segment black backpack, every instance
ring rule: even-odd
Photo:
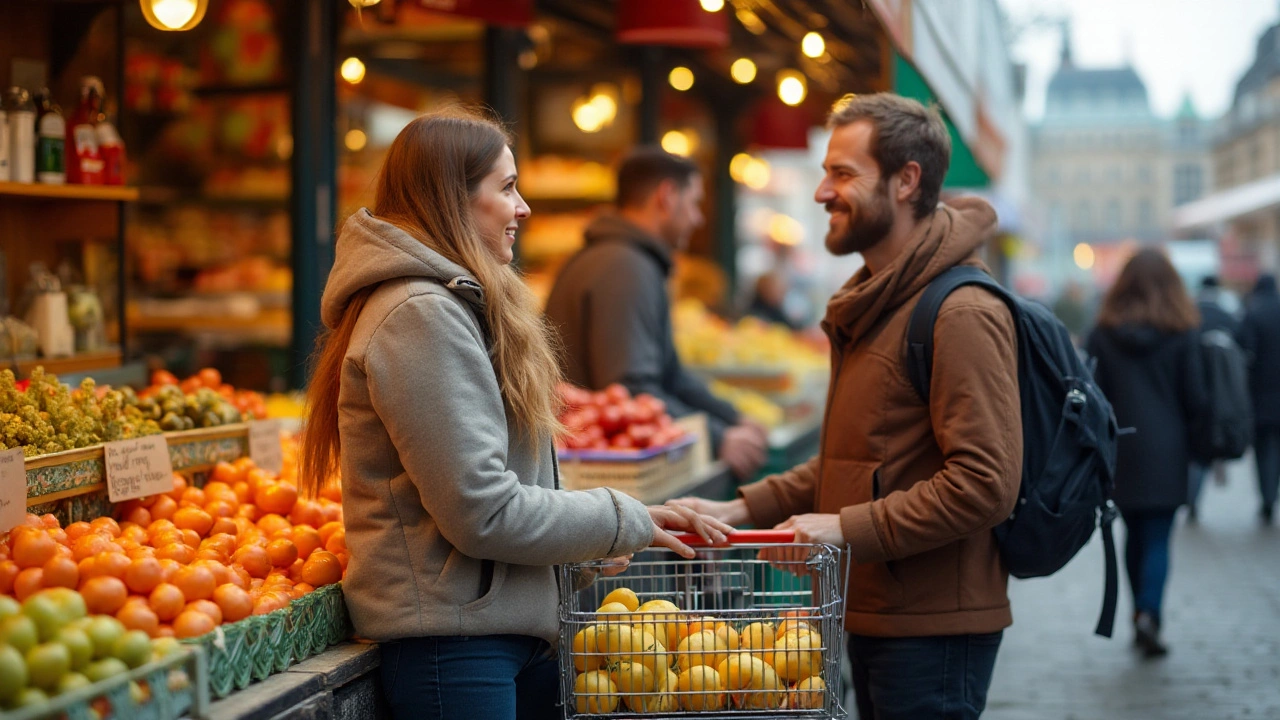
[[[1208,403],[1203,412],[1197,413],[1191,427],[1190,444],[1193,456],[1204,465],[1217,460],[1228,460],[1241,458],[1253,442],[1254,423],[1249,390],[1247,362],[1243,351],[1228,332],[1218,329],[1201,332],[1198,350],[1202,361],[1204,382]]]
[[[1066,328],[1046,307],[1015,297],[979,268],[964,266],[948,269],[928,285],[911,316],[907,332],[907,372],[913,386],[921,398],[928,403],[933,355],[933,327],[944,299],[960,286],[979,285],[1004,301],[1011,310],[1016,325],[1024,455],[1018,503],[1010,517],[994,529],[1004,563],[1012,575],[1019,578],[1044,577],[1062,568],[1090,540],[1095,528],[1101,526],[1106,564],[1104,603],[1095,633],[1109,638],[1113,629],[1118,591],[1118,574],[1112,524],[1117,513],[1111,498],[1114,482],[1118,428],[1113,410],[1074,347]]]

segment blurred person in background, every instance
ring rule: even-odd
[[[595,391],[619,382],[634,394],[648,393],[664,401],[668,412],[676,418],[699,412],[706,413],[713,448],[741,481],[751,479],[767,458],[766,429],[741,415],[730,404],[713,396],[705,383],[683,367],[675,350],[668,285],[674,253],[685,249],[692,233],[702,225],[703,180],[695,163],[652,146],[638,148],[625,159],[618,170],[616,210],[596,217],[585,230],[585,247],[567,261],[558,276],[546,304],[547,318],[559,331],[565,347],[564,372],[568,381]]]
[[[786,277],[779,271],[775,269],[762,274],[756,279],[753,296],[745,314],[767,322],[784,325],[791,329],[798,329],[799,325],[787,314],[785,306],[789,289]]]
[[[1198,337],[1199,313],[1170,261],[1161,250],[1146,247],[1129,260],[1103,301],[1096,328],[1088,339],[1087,350],[1097,361],[1095,379],[1112,404],[1120,427],[1136,430],[1119,438],[1114,499],[1126,525],[1125,563],[1134,599],[1135,642],[1147,657],[1163,656],[1169,650],[1160,637],[1163,597],[1170,564],[1170,541],[1175,513],[1187,500],[1190,458],[1189,425],[1193,416],[1204,408],[1205,401]]]
[[[1280,482],[1280,300],[1275,277],[1265,273],[1258,280],[1247,305],[1247,309],[1239,333],[1240,345],[1250,359],[1250,386],[1256,425],[1255,436],[1255,456],[1261,500],[1260,517],[1267,526],[1273,524],[1278,486]]]
[[[1235,338],[1239,336],[1240,321],[1231,311],[1227,294],[1222,289],[1216,276],[1210,275],[1203,278],[1196,299],[1197,307],[1201,316],[1200,332],[1221,331]],[[1205,479],[1211,470],[1216,483],[1223,486],[1226,482],[1225,462],[1215,461],[1208,467],[1193,461],[1190,472],[1188,507],[1188,521],[1195,522],[1198,518],[1198,502]]]
[[[1089,305],[1085,286],[1079,282],[1073,280],[1067,282],[1066,287],[1052,306],[1052,311],[1068,330],[1077,346],[1091,325],[1093,318],[1093,313]]]

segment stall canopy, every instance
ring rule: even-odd
[[[1177,207],[1174,212],[1174,226],[1176,230],[1185,231],[1203,228],[1257,212],[1280,206],[1280,174],[1276,174],[1213,194],[1199,200]]]
[[[893,87],[895,92],[903,96],[913,98],[923,103],[938,105],[951,138],[952,154],[949,170],[944,179],[944,188],[949,189],[961,188],[971,189],[988,187],[991,183],[990,177],[980,165],[947,112],[940,104],[921,74],[901,55],[895,51],[893,58]]]

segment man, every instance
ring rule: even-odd
[[[1197,298],[1197,304],[1201,317],[1200,332],[1221,331],[1235,338],[1239,337],[1240,321],[1228,310],[1227,299],[1220,286],[1218,278],[1212,274],[1202,279]],[[1198,522],[1198,503],[1205,478],[1212,469],[1216,484],[1224,485],[1226,481],[1225,462],[1218,460],[1207,466],[1196,463],[1191,464],[1188,494],[1188,522]]]
[[[1250,298],[1239,336],[1241,346],[1250,360],[1250,386],[1256,425],[1255,434],[1255,456],[1261,500],[1260,516],[1264,524],[1272,525],[1280,480],[1280,301],[1275,276],[1265,273],[1258,280]]]
[[[653,146],[635,149],[621,164],[617,177],[616,211],[596,217],[585,230],[585,247],[564,265],[548,298],[546,314],[559,329],[565,346],[565,373],[570,382],[597,390],[618,382],[634,393],[649,393],[663,400],[674,418],[701,411],[706,413],[713,447],[740,480],[750,479],[766,459],[766,436],[762,426],[743,420],[731,405],[714,397],[705,384],[682,367],[674,346],[667,283],[673,265],[673,253],[684,250],[693,231],[702,225],[703,182],[696,165]]]
[[[790,471],[741,488],[738,499],[722,503],[689,498],[672,501],[701,508],[727,522],[794,530],[796,542],[848,546],[852,554],[845,618],[859,717],[880,720],[977,718],[983,710],[1003,629],[1012,622],[1006,589],[1007,577],[991,528],[1007,518],[1015,505],[1021,475],[1022,441],[1014,320],[1003,302],[980,288],[963,287],[949,295],[937,317],[930,403],[926,406],[913,390],[905,370],[905,335],[909,316],[928,282],[953,265],[981,265],[974,254],[995,229],[996,215],[987,202],[962,198],[944,206],[937,203],[950,152],[948,133],[936,111],[890,93],[857,97],[834,110],[828,122],[832,132],[816,199],[830,214],[826,246],[833,255],[862,254],[865,264],[829,302],[823,326],[833,345],[832,375],[819,455]]]

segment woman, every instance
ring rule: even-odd
[[[394,140],[378,177],[374,209],[356,212],[342,228],[321,308],[328,332],[321,342],[310,388],[308,428],[303,443],[303,492],[312,494],[340,466],[350,563],[343,588],[357,634],[381,642],[383,688],[396,718],[557,718],[559,676],[553,648],[557,638],[557,563],[627,555],[652,544],[694,555],[664,528],[692,529],[718,543],[729,528],[693,513],[646,506],[612,489],[560,492],[551,435],[558,431],[555,388],[560,377],[551,339],[531,294],[509,265],[517,224],[531,212],[518,193],[509,139],[499,125],[458,109],[415,119]]]
[[[1127,528],[1125,560],[1134,600],[1135,641],[1147,657],[1163,656],[1168,650],[1160,636],[1162,600],[1169,567],[1170,538],[1176,509],[1188,500],[1189,422],[1204,404],[1198,341],[1199,314],[1173,266],[1161,250],[1143,248],[1127,264],[1103,301],[1097,328],[1090,337],[1086,349],[1097,359],[1096,380],[1111,402],[1120,426],[1137,431],[1119,438],[1115,499]]]

